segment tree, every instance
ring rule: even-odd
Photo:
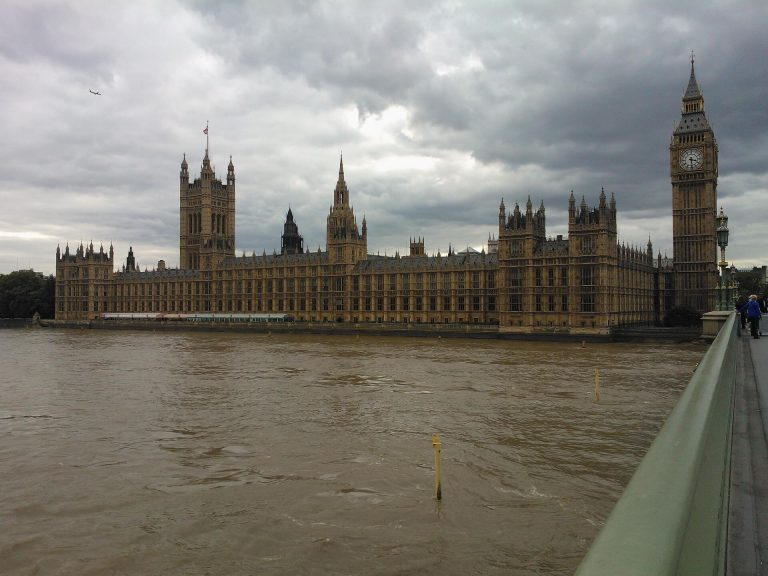
[[[768,295],[768,288],[763,281],[763,272],[761,268],[756,267],[751,270],[737,271],[735,277],[739,284],[738,291],[739,295],[747,297],[752,294],[765,297],[764,296]]]
[[[669,309],[664,318],[664,325],[670,327],[693,327],[700,326],[701,322],[701,315],[695,308],[688,306],[680,306]]]
[[[0,318],[31,318],[36,312],[43,318],[53,318],[55,310],[54,304],[55,292],[55,279],[52,275],[46,277],[41,273],[30,270],[21,270],[5,275],[0,275]]]

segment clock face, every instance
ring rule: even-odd
[[[690,148],[690,149],[681,150],[679,158],[680,166],[683,170],[689,171],[701,168],[703,161],[703,151],[699,148]]]

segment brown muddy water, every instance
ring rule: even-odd
[[[5,575],[257,575],[463,575],[572,574],[706,350],[702,345],[555,344],[526,342],[206,333],[170,333],[0,329],[0,572]],[[443,500],[435,501],[432,433],[442,435]],[[593,403],[594,368],[601,369],[601,403]]]

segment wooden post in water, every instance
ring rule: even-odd
[[[439,434],[432,434],[432,443],[435,453],[435,498],[440,501],[442,496],[441,485],[441,444]]]
[[[595,377],[594,400],[595,404],[600,402],[600,379],[599,368],[595,368]]]

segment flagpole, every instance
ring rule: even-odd
[[[206,136],[206,154],[209,154],[209,144],[208,125],[208,119],[206,122],[206,128],[205,132]]]

